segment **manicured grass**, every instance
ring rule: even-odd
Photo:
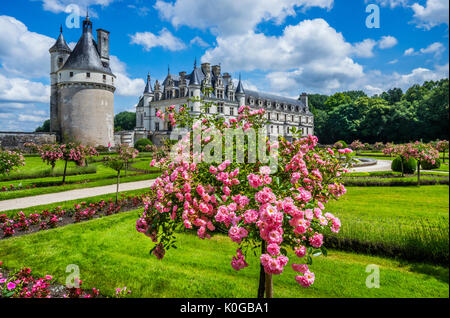
[[[27,208],[23,209],[13,209],[5,211],[1,211],[0,214],[4,214],[11,218],[11,217],[16,216],[18,212],[22,211],[27,216],[32,213],[36,213],[40,212],[44,210],[51,210],[60,207],[63,209],[67,209],[72,208],[75,204],[79,204],[82,202],[86,202],[87,206],[90,203],[98,202],[102,200],[107,201],[111,199],[115,201],[115,192],[110,194],[100,195],[81,199],[71,200],[49,204],[40,205]],[[150,187],[149,188],[127,191],[119,192],[119,199],[121,195],[127,196],[134,196],[141,195],[149,191]]]
[[[445,185],[409,187],[347,187],[348,193],[337,201],[329,202],[326,209],[339,217],[343,225],[338,237],[351,239],[355,239],[361,242],[369,242],[375,244],[383,244],[387,248],[401,249],[406,255],[413,256],[426,255],[431,258],[442,259],[448,258],[449,252],[449,187]]]
[[[133,161],[132,167],[137,169],[151,171],[159,171],[159,168],[151,167],[150,166],[150,165],[152,158],[146,158],[144,159],[137,159],[134,163]]]
[[[178,234],[178,249],[169,250],[164,259],[160,261],[147,253],[153,244],[149,239],[135,230],[135,222],[139,211],[132,211],[112,216],[15,238],[0,241],[0,258],[8,268],[31,267],[34,273],[41,275],[52,274],[59,283],[64,283],[68,274],[65,271],[67,265],[74,264],[79,266],[81,278],[86,287],[96,287],[105,295],[113,295],[115,288],[126,286],[133,291],[132,297],[256,297],[259,273],[258,256],[249,255],[247,259],[250,266],[238,272],[231,269],[230,262],[237,245],[226,236],[218,235],[209,240],[200,240],[195,235],[183,233]],[[327,258],[321,257],[315,258],[311,269],[316,272],[316,282],[310,289],[303,289],[294,281],[294,273],[290,267],[294,256],[282,276],[274,276],[274,297],[448,297],[449,289],[448,268],[414,263],[410,264],[383,258],[366,256],[349,253],[330,251]],[[365,284],[368,273],[364,271],[369,264],[377,264],[380,269],[380,289],[368,289]]]
[[[116,176],[113,177],[100,179],[84,183],[68,184],[59,186],[55,186],[36,188],[16,191],[0,192],[0,200],[5,200],[30,196],[42,194],[59,192],[64,191],[76,189],[96,187],[101,186],[115,184],[116,182]],[[144,174],[134,174],[129,171],[127,177],[124,177],[124,172],[121,172],[121,176],[120,183],[123,183],[137,181],[153,179],[157,177],[160,173]],[[81,176],[74,176],[71,178],[79,177]]]

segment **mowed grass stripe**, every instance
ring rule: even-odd
[[[178,233],[178,249],[173,249],[167,252],[163,261],[147,254],[153,244],[150,239],[135,231],[135,222],[139,211],[132,211],[121,214],[20,237],[0,241],[0,259],[10,268],[31,267],[36,274],[53,274],[59,282],[64,283],[67,275],[64,270],[68,264],[79,264],[82,279],[88,287],[97,287],[106,295],[113,295],[115,288],[126,286],[132,289],[134,297],[256,297],[259,273],[258,256],[248,255],[249,267],[239,272],[234,271],[230,265],[231,258],[234,254],[237,246],[224,236],[218,235],[209,240],[200,240],[194,234]],[[293,257],[283,275],[274,277],[275,297],[448,297],[448,269],[437,266],[418,264],[409,264],[387,259],[334,251],[330,251],[330,256],[315,258],[312,270],[316,272],[316,282],[311,289],[303,289],[294,280],[294,273],[289,265],[298,258]],[[381,289],[368,289],[365,284],[367,274],[364,270],[368,264],[380,265]]]

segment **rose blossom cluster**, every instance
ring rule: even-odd
[[[218,163],[212,164],[196,160],[200,155],[192,152],[178,161],[167,160],[159,165],[163,168],[163,173],[153,184],[142,215],[136,222],[136,229],[152,239],[156,244],[152,251],[158,258],[162,258],[166,250],[174,245],[173,233],[181,223],[185,228],[195,230],[200,239],[210,238],[216,228],[226,229],[231,240],[239,245],[236,256],[232,258],[231,265],[236,271],[248,267],[244,251],[250,247],[263,245],[264,249],[261,254],[260,261],[267,274],[281,274],[289,261],[285,248],[291,248],[299,259],[294,269],[298,274],[294,279],[303,287],[310,286],[314,281],[314,275],[307,266],[310,250],[323,248],[324,234],[339,231],[341,224],[338,218],[325,211],[325,204],[331,199],[336,199],[347,192],[339,179],[346,172],[344,159],[352,152],[349,148],[335,153],[332,149],[321,149],[317,147],[318,139],[312,135],[290,142],[283,139],[276,141],[267,141],[267,150],[277,149],[279,153],[277,170],[260,162],[239,164],[228,160]],[[202,117],[197,121],[196,128],[205,131],[213,127],[223,133],[223,128],[238,127],[245,129],[257,128],[264,124],[264,110],[252,110],[246,106],[239,108],[238,118],[228,122]],[[225,137],[219,133],[206,141],[202,140],[202,144],[207,144],[217,138]],[[167,111],[177,118],[172,108]],[[166,115],[161,112],[158,117],[164,119]],[[164,232],[159,231],[164,223]]]

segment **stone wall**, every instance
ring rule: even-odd
[[[0,132],[0,148],[7,149],[24,149],[24,144],[31,142],[38,144],[43,144],[56,143],[56,134],[52,133],[40,133],[32,132],[34,133],[24,132]]]

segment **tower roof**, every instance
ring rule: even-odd
[[[144,94],[149,94],[153,93],[151,85],[151,81],[150,74],[148,74],[147,79],[147,81],[146,86],[144,90]]]
[[[190,86],[200,86],[202,74],[199,73],[202,73],[201,69],[199,69],[198,70],[196,61],[195,59],[194,65],[194,69],[192,73],[190,74],[189,83]]]
[[[82,70],[106,73],[112,75],[113,75],[111,70],[108,64],[104,64],[101,60],[98,50],[97,45],[93,37],[92,32],[92,23],[87,17],[83,24],[83,33],[81,37],[75,47],[73,51],[64,65],[62,69],[69,69]]]
[[[239,81],[238,85],[236,89],[236,94],[245,94],[245,89],[244,91],[243,85],[241,79],[241,75],[239,75]]]
[[[62,29],[62,25],[61,27],[59,36],[55,43],[50,49],[49,51],[50,53],[55,52],[64,52],[71,53],[71,50],[67,44],[63,36]]]

